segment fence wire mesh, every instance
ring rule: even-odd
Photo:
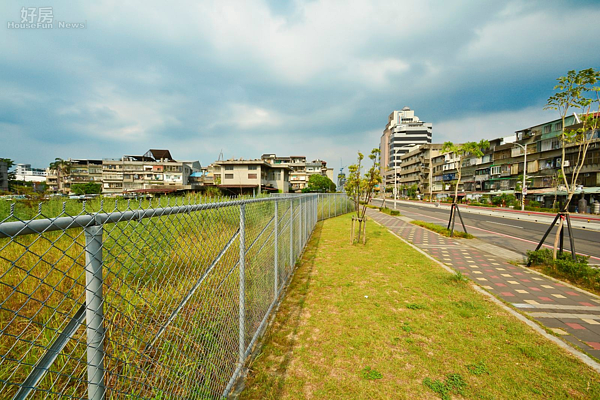
[[[2,398],[155,398],[215,399],[227,396],[289,279],[317,221],[352,211],[353,203],[343,194],[306,194],[241,200],[225,199],[190,201],[168,199],[160,202],[116,203],[110,206],[103,202],[92,212],[84,203],[75,214],[64,205],[58,215],[49,215],[40,207],[32,219],[22,219],[13,209],[0,223],[0,393]]]

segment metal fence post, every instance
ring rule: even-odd
[[[240,231],[239,236],[240,247],[239,250],[240,254],[239,267],[239,362],[240,366],[244,364],[245,354],[245,251],[246,253],[245,244],[245,204],[240,204],[240,222],[239,227]]]
[[[86,243],[85,247],[86,261],[85,271],[86,273],[86,320],[87,354],[88,398],[91,400],[101,400],[105,398],[104,372],[103,360],[104,362],[104,348],[103,343],[104,339],[103,288],[102,263],[102,246],[103,226],[91,226],[84,228],[84,232]]]
[[[293,262],[293,255],[294,251],[293,240],[293,218],[294,220],[293,211],[293,199],[290,199],[290,225],[289,229],[290,239],[290,255],[289,259],[290,263],[290,268],[293,268],[294,263]]]
[[[304,241],[303,228],[303,204],[302,197],[300,197],[299,200],[300,204],[299,213],[299,248],[298,253],[300,256],[301,249],[302,251]]]
[[[279,250],[278,239],[279,233],[278,224],[279,226],[278,217],[278,200],[276,199],[274,203],[274,211],[275,215],[274,216],[274,301],[276,301],[278,296],[278,254]]]
[[[336,216],[338,215],[338,211],[337,200],[338,195],[336,194],[334,194],[334,200],[335,208]]]
[[[318,194],[314,199],[313,213],[314,215],[314,224],[315,226],[318,221]]]
[[[320,203],[320,194],[317,194],[317,221],[318,219],[318,206]]]
[[[327,196],[328,200],[328,218],[331,218],[331,199],[330,195]]]

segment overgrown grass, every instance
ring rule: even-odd
[[[369,221],[367,245],[353,247],[347,239],[351,218],[341,217],[325,221],[307,250],[257,358],[252,365],[241,399],[289,399],[312,398],[335,399],[427,399],[451,396],[473,399],[537,399],[560,398],[585,399],[600,398],[600,385],[597,373],[465,284],[457,284],[447,272],[387,232],[384,228]]]
[[[528,264],[532,267],[537,267],[544,273],[559,279],[565,280],[577,286],[594,292],[600,295],[600,269],[594,268],[588,265],[589,256],[576,255],[576,260],[573,260],[571,252],[557,253],[557,259],[553,260],[551,249],[541,249],[537,251],[527,251],[527,258]]]
[[[208,268],[239,228],[240,206],[234,205],[215,209],[105,225],[103,237],[103,257],[106,369],[105,383],[112,397],[214,398],[221,394],[234,369],[237,358],[239,291],[239,239],[235,240],[207,276]],[[4,383],[22,383],[36,363],[85,300],[85,239],[81,228],[0,240],[0,329],[2,333],[0,344],[0,397],[11,398],[17,388]],[[273,298],[274,268],[273,229],[274,201],[246,204],[245,236],[247,247],[255,243],[246,253],[246,344],[250,341]],[[43,390],[75,396],[86,396],[85,327],[81,326],[39,386]],[[158,202],[102,202],[94,200],[82,211],[80,202],[63,203],[54,201],[44,205],[42,214],[38,215],[37,208],[15,210],[10,219],[26,219],[45,216],[72,215],[99,210],[107,211],[156,206]],[[278,277],[281,284],[291,272],[289,234],[290,200],[281,200],[278,208],[280,228]],[[299,255],[299,199],[294,201],[294,253]],[[182,198],[161,200],[162,206],[188,204]],[[186,297],[187,301],[170,324],[165,323]],[[192,296],[192,288],[204,279]],[[325,207],[342,207],[332,202]],[[326,209],[320,203],[319,215]],[[159,338],[159,331],[164,325],[165,329]]]
[[[450,230],[445,227],[436,224],[423,221],[419,220],[412,220],[411,223],[425,228],[445,236],[450,237]],[[453,237],[471,239],[475,237],[475,236],[458,230],[454,230]]]

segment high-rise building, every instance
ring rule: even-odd
[[[409,107],[405,107],[400,111],[394,111],[392,120],[389,123],[390,134],[388,147],[389,151],[388,168],[395,168],[399,167],[402,161],[401,156],[412,150],[417,146],[432,142],[432,124],[421,121]]]
[[[394,182],[394,174],[398,178],[402,155],[406,154],[420,145],[432,142],[432,124],[421,121],[409,107],[405,107],[400,111],[394,111],[388,116],[388,121],[381,137],[380,148],[381,165],[383,174],[384,182],[386,185]]]

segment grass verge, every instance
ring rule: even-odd
[[[368,222],[366,246],[349,244],[350,216],[325,221],[309,245],[257,359],[252,364],[241,399],[288,399],[307,398],[362,399],[386,398],[423,399],[456,397],[489,399],[500,398],[546,399],[551,398],[600,398],[600,385],[597,373],[472,289],[464,280],[456,278],[376,224]]]
[[[411,223],[425,228],[450,238],[450,230],[442,226],[436,224],[423,221],[419,220],[412,220]],[[453,237],[471,239],[476,237],[463,231],[454,230]]]
[[[386,214],[393,216],[401,216],[400,211],[391,209],[384,207],[382,207],[378,210]]]
[[[531,268],[560,280],[568,282],[582,289],[598,294],[600,294],[600,270],[589,266],[589,257],[577,255],[577,260],[573,260],[570,252],[558,252],[556,261],[552,257],[552,251],[549,249],[539,249],[541,250],[527,252],[527,258],[530,268]]]

